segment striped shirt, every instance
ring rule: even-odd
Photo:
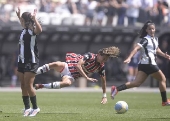
[[[141,49],[142,53],[142,57],[139,63],[140,64],[148,64],[157,65],[156,62],[156,51],[158,47],[159,43],[158,45],[158,38],[149,36],[150,35],[145,36],[138,44],[139,45],[143,48]]]
[[[100,74],[98,75],[104,76],[105,74],[104,64],[105,63],[101,64],[100,63],[96,61],[97,57],[97,54],[95,54],[88,52],[90,53],[87,53],[83,55],[72,53],[67,53],[66,56],[66,62],[68,65],[69,70],[71,73],[71,74],[75,79],[79,77],[83,77],[82,76],[78,71],[76,68],[76,66],[80,59],[82,59],[86,62],[82,65],[83,71],[87,74],[94,73],[98,72]]]
[[[32,30],[28,29],[23,29],[23,31],[21,33],[19,41],[19,49],[18,62],[23,63],[37,63],[39,58],[39,54],[37,44],[36,38],[37,36]]]

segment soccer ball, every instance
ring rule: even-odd
[[[115,108],[114,106],[116,112],[120,114],[125,113],[128,109],[128,104],[124,101],[119,101],[115,104]]]

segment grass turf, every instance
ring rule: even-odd
[[[170,107],[161,107],[161,100],[160,93],[153,92],[151,93],[139,93],[121,92],[116,96],[115,100],[111,100],[108,93],[108,103],[105,105],[100,104],[102,94],[98,92],[37,92],[37,99],[38,105],[41,110],[39,114],[35,117],[23,117],[21,111],[23,109],[23,105],[21,97],[21,92],[0,92],[0,110],[3,112],[0,112],[0,121],[170,121]],[[129,106],[129,110],[124,114],[117,114],[114,109],[114,105],[118,100],[123,100],[127,102]]]

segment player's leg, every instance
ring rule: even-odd
[[[145,81],[148,76],[145,72],[141,71],[138,71],[138,72],[134,81],[130,82],[128,82],[119,86],[115,87],[116,86],[112,86],[111,91],[111,98],[114,99],[114,96],[120,91],[122,91],[130,88],[137,87],[138,87]]]
[[[33,107],[31,114],[28,116],[36,116],[36,114],[40,112],[40,110],[37,105],[37,102],[35,90],[34,91],[33,85],[35,77],[35,73],[31,72],[25,72],[24,75],[25,88],[26,88],[29,94],[31,103],[32,103],[32,109]]]
[[[20,82],[22,93],[22,97],[25,108],[23,114],[23,116],[28,116],[31,112],[30,104],[29,99],[29,95],[27,89],[25,87],[24,74],[24,70],[25,64],[21,63],[18,63],[18,78]]]
[[[38,68],[38,69],[36,73],[37,75],[40,74],[44,73],[52,69],[53,69],[58,72],[62,71],[63,67],[64,69],[65,63],[66,62],[55,61],[57,62],[51,62],[53,63],[46,64]]]
[[[170,105],[170,100],[167,99],[166,88],[166,80],[165,76],[160,69],[159,71],[152,74],[151,76],[157,80],[159,81],[159,87],[162,99],[162,106]]]
[[[35,89],[45,88],[48,89],[60,89],[61,88],[70,86],[74,80],[74,79],[66,75],[67,76],[63,76],[62,79],[61,83],[60,81],[58,81],[46,84],[35,84]]]
[[[125,84],[127,88],[127,89],[135,87],[139,87],[146,79],[148,76],[145,72],[141,71],[138,71],[138,72],[134,81],[130,82],[128,82]],[[121,88],[121,86],[118,86],[117,89],[119,91],[126,90],[123,88]]]

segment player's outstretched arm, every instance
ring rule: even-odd
[[[142,46],[136,45],[134,49],[132,50],[130,54],[126,60],[124,60],[124,63],[129,63],[130,62],[132,57],[134,56],[141,47]]]
[[[102,83],[101,81],[102,85],[103,95],[102,99],[101,104],[106,104],[107,102],[106,88],[106,77],[105,76],[101,76],[101,79]]]
[[[35,34],[40,34],[42,32],[42,28],[38,20],[36,19],[37,9],[34,9],[34,11],[31,17],[32,17],[32,18],[35,23],[35,31],[34,29]]]
[[[24,24],[22,19],[21,18],[21,14],[20,16],[21,12],[19,11],[21,11],[19,7],[18,8],[17,12],[16,10],[17,17],[18,17],[22,27],[24,28]]]
[[[80,59],[79,62],[78,62],[76,67],[80,74],[88,80],[93,82],[97,82],[98,80],[93,78],[89,78],[84,71],[83,72],[82,65],[86,62],[82,59]]]
[[[167,52],[165,53],[161,51],[159,47],[158,46],[156,53],[157,51],[157,54],[163,57],[168,59],[169,61],[170,59],[170,55],[167,54]]]

